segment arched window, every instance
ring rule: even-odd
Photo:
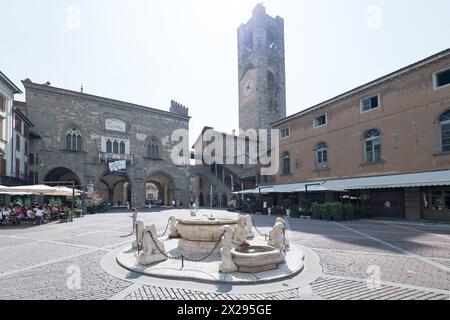
[[[324,169],[328,168],[328,147],[326,143],[324,142],[320,142],[322,143],[317,144],[315,149],[316,159],[316,168],[319,169]]]
[[[66,149],[72,151],[81,151],[82,149],[82,137],[81,133],[78,129],[74,128],[69,130],[68,131],[66,135]]]
[[[365,161],[368,163],[375,163],[381,161],[381,136],[379,131],[375,129],[372,129],[366,133],[364,139],[365,137],[364,145],[365,143]]]
[[[291,167],[290,156],[288,152],[285,152],[282,157],[282,169],[283,175],[290,175],[291,173]]]
[[[120,154],[124,154],[122,155],[126,154],[126,147],[124,142],[120,142],[120,147],[119,145],[120,149]]]
[[[112,153],[112,144],[111,140],[108,139],[106,143],[106,152],[108,153]]]
[[[157,141],[153,141],[149,144],[148,149],[148,157],[152,159],[159,159],[160,157],[159,152],[159,148],[157,143],[155,142]]]
[[[439,123],[440,130],[441,150],[443,152],[450,152],[450,110],[442,114],[439,120],[440,124]]]
[[[117,140],[116,139],[113,143],[113,153],[115,154],[119,154],[119,144]]]

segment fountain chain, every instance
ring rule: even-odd
[[[184,266],[184,260],[186,260],[192,262],[201,262],[207,259],[215,253],[221,243],[223,238],[225,234],[225,232],[221,235],[219,239],[216,243],[214,247],[211,252],[210,252],[206,255],[200,259],[192,259],[187,257],[183,255],[177,256],[179,257],[170,256],[163,251],[158,245],[156,240],[151,232],[149,232],[153,243],[159,252],[165,257],[170,260],[182,260]]]
[[[258,228],[257,228],[253,218],[253,216],[251,216],[253,226],[259,235],[265,238],[266,241],[268,236],[269,236],[268,234],[264,234],[260,232]]]
[[[214,247],[211,252],[210,251],[207,255],[200,259],[190,259],[186,257],[184,257],[187,261],[196,262],[200,262],[204,261],[210,257],[212,255],[213,255],[218,248],[222,241],[225,234],[225,231],[220,237],[218,241],[216,243]]]
[[[170,223],[170,219],[169,218],[167,225],[166,225],[164,233],[162,235],[158,235],[157,234],[158,238],[160,238],[164,237],[167,233]]]

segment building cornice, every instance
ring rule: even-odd
[[[13,91],[14,94],[21,94],[22,92],[9,78],[0,71],[0,81],[2,82]]]
[[[133,111],[141,111],[150,114],[178,120],[182,121],[189,122],[191,117],[158,109],[153,108],[113,99],[98,96],[74,91],[55,87],[44,84],[40,84],[34,83],[27,79],[22,81],[23,84],[26,90],[30,89],[42,91],[74,98],[92,101],[97,103],[110,106],[120,108],[122,111],[124,108]]]
[[[311,107],[294,114],[278,121],[272,123],[271,126],[277,126],[289,121],[303,116],[323,108],[327,107],[332,104],[341,101],[345,99],[359,94],[363,92],[374,88],[385,83],[394,79],[405,75],[420,68],[424,67],[430,64],[438,61],[442,59],[450,56],[450,48],[440,52],[408,66],[400,69],[389,74],[385,76],[379,78],[342,94]]]

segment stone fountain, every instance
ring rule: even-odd
[[[187,254],[206,254],[211,252],[223,235],[223,227],[227,225],[233,227],[237,225],[239,221],[239,218],[226,218],[209,216],[202,216],[200,217],[193,217],[179,218],[176,227],[178,233],[180,234],[181,238],[178,243],[178,249]]]
[[[243,284],[269,282],[290,277],[302,271],[305,256],[302,250],[295,246],[290,245],[286,238],[285,221],[278,218],[270,233],[265,237],[256,229],[258,235],[253,234],[252,216],[235,216],[224,212],[223,215],[191,216],[178,218],[172,217],[169,220],[166,236],[158,236],[154,225],[145,226],[143,222],[139,222],[136,240],[131,250],[127,247],[121,248],[116,260],[121,266],[129,270],[153,277],[198,281],[212,283],[217,282]],[[265,272],[273,269],[273,272]]]

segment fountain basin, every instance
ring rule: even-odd
[[[267,246],[250,246],[248,247],[236,248],[231,250],[233,260],[238,267],[240,272],[245,273],[255,273],[277,269],[279,264],[285,263],[285,256],[277,249],[273,247]]]
[[[234,226],[238,223],[238,219],[232,218],[216,218],[213,220],[211,220],[207,217],[190,217],[188,218],[182,218],[178,219],[177,229],[183,239],[190,241],[214,242],[218,241],[223,233],[222,227],[226,225]]]

